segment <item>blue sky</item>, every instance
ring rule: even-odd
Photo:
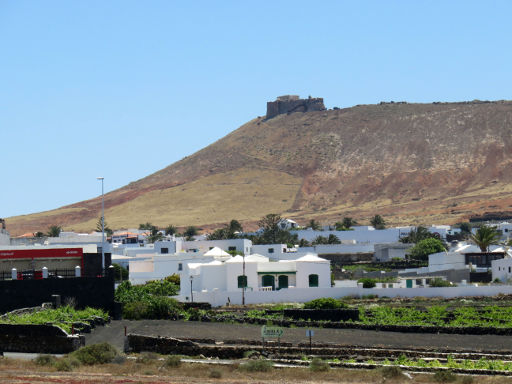
[[[510,48],[512,1],[217,1],[46,1],[0,0],[0,120],[2,171],[0,194],[0,217],[44,211],[97,196],[101,191],[97,176],[105,176],[105,191],[110,191],[157,171],[219,139],[254,117],[265,114],[266,102],[282,94],[323,97],[328,108],[377,103],[384,100],[417,102],[512,99],[512,52]]]

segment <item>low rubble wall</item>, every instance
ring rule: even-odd
[[[42,353],[61,354],[69,353],[79,348],[85,344],[85,337],[76,335],[70,335],[60,328],[56,326],[46,325],[31,325],[9,324],[0,324],[0,352]]]

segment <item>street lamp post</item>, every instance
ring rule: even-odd
[[[102,274],[104,274],[105,268],[105,264],[104,245],[104,196],[104,177],[97,177],[97,180],[101,180],[102,194],[102,214],[101,218],[102,234]]]
[[[242,291],[242,305],[245,305],[245,295],[246,283],[245,266],[245,254],[244,252],[242,256],[243,258],[243,278],[242,282],[243,286]]]
[[[190,287],[191,299],[191,303],[193,303],[193,277],[194,276],[190,275]]]

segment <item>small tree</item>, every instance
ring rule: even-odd
[[[258,222],[258,225],[263,228],[262,238],[263,238],[273,244],[277,243],[277,239],[280,229],[278,224],[282,220],[280,215],[276,214],[268,214]]]
[[[128,280],[129,274],[128,270],[120,265],[116,263],[113,263],[114,271],[114,276],[116,281],[120,281],[120,280],[124,281]]]
[[[463,223],[459,223],[458,225],[462,233],[469,234],[471,233],[472,226],[471,223],[467,222],[461,222]]]
[[[375,215],[371,220],[371,224],[374,228],[379,230],[384,229],[386,224],[384,219],[379,215]]]
[[[187,241],[189,241],[193,240],[193,237],[197,235],[198,231],[196,227],[194,226],[189,226],[185,229],[184,233],[184,237],[185,235]]]
[[[104,232],[105,232],[107,236],[112,236],[113,232],[113,230],[109,228],[105,220],[104,222]],[[96,232],[102,232],[102,218],[101,216],[98,220],[96,227]]]
[[[321,229],[321,227],[319,223],[316,220],[312,219],[309,222],[309,227],[313,230],[317,231]]]
[[[363,284],[363,288],[374,288],[376,285],[377,280],[372,278],[362,278],[358,280],[358,283],[362,283]]]
[[[429,232],[427,228],[422,226],[418,226],[418,227],[411,229],[411,230],[407,236],[401,238],[399,242],[406,243],[413,243],[415,244],[422,240],[429,238],[438,238],[438,235]]]
[[[177,233],[177,229],[174,225],[170,225],[165,228],[165,234],[169,236],[175,235]]]
[[[54,226],[50,226],[47,235],[49,237],[59,237],[60,233],[62,232],[62,228],[61,226],[53,225]]]
[[[327,240],[327,243],[330,244],[341,244],[341,242],[339,238],[333,234],[330,234]]]
[[[409,250],[409,254],[412,259],[426,261],[424,260],[428,260],[428,255],[435,253],[441,252],[445,251],[443,244],[439,239],[433,238],[428,238],[418,242],[414,247]]]
[[[329,239],[323,236],[318,236],[313,240],[312,245],[327,244],[329,244],[328,240]]]
[[[344,228],[349,229],[353,226],[357,224],[357,222],[350,217],[346,217],[344,218],[342,223]]]
[[[164,236],[163,235],[157,227],[149,223],[145,223],[147,224],[140,224],[139,229],[143,230],[147,230],[149,233],[146,238],[146,240],[150,243],[154,243],[154,242],[162,240]]]
[[[39,238],[44,237],[44,233],[40,231],[37,232],[33,235],[37,238]]]
[[[301,239],[299,242],[299,247],[310,247],[311,245],[311,243],[305,239]]]
[[[345,230],[345,228],[343,224],[343,222],[339,221],[334,224],[335,230],[340,231],[341,231]]]
[[[232,219],[229,224],[228,226],[229,230],[230,233],[235,234],[235,232],[243,232],[243,228],[239,221]]]
[[[501,236],[500,232],[494,227],[484,225],[479,228],[475,234],[470,236],[471,240],[480,248],[481,252],[489,252],[489,246],[497,244]]]

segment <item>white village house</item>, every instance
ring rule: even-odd
[[[198,301],[206,301],[215,304],[215,296],[239,298],[244,286],[247,293],[254,292],[269,292],[286,289],[315,288],[331,288],[330,271],[330,262],[313,254],[308,254],[293,260],[270,261],[267,257],[254,254],[243,257],[238,255],[225,261],[216,260],[206,263],[189,263],[182,276],[180,299],[188,302],[193,296]]]

